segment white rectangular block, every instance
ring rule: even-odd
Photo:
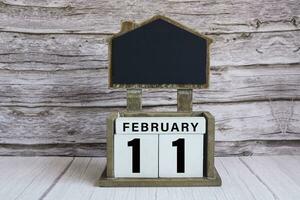
[[[159,135],[159,177],[203,177],[203,143],[204,139],[202,134],[177,134],[175,135]]]
[[[116,119],[116,134],[137,134],[135,133],[142,134],[186,134],[191,133],[204,134],[206,131],[206,119],[203,117],[120,117]]]
[[[142,177],[149,178],[158,177],[158,135],[142,135],[138,134],[136,135],[114,134],[114,169],[115,177]]]

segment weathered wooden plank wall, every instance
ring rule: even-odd
[[[195,90],[194,95],[194,110],[209,110],[216,118],[216,154],[221,156],[232,155],[275,154],[300,154],[300,2],[296,0],[272,0],[262,1],[242,0],[238,1],[220,0],[188,0],[162,1],[158,0],[110,1],[93,0],[89,1],[73,0],[40,1],[36,0],[1,0],[0,5],[0,155],[78,155],[101,156],[105,155],[105,119],[109,112],[125,109],[125,90],[107,90],[107,38],[119,31],[121,20],[133,19],[138,23],[156,14],[163,14],[213,38],[214,42],[211,51],[211,88],[204,90]],[[176,110],[176,90],[146,90],[143,99],[144,108],[151,111],[160,110]]]

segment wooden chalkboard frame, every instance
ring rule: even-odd
[[[185,89],[194,89],[208,88],[209,86],[210,63],[210,45],[213,41],[212,39],[200,33],[181,24],[165,16],[159,15],[157,15],[139,24],[137,24],[133,22],[124,22],[122,29],[119,33],[114,34],[110,39],[109,37],[108,44],[109,49],[108,51],[109,63],[108,72],[109,70],[108,84],[110,88],[162,88]],[[161,19],[166,21],[180,28],[206,40],[207,44],[206,67],[206,82],[203,84],[120,84],[112,83],[112,41],[113,39],[125,34],[136,29],[156,20]],[[132,26],[126,27],[124,29],[124,24],[126,25],[126,23]]]

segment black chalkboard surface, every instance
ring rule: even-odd
[[[206,87],[208,83],[208,47],[209,41],[203,37],[173,24],[168,20],[162,18],[158,18],[139,27],[118,36],[112,38],[111,42],[110,75],[110,86],[129,87],[133,85],[137,85],[141,87],[177,87],[190,85],[190,88]]]

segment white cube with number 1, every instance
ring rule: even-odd
[[[138,177],[151,178],[158,177],[158,135],[152,135],[130,134],[131,135],[125,134],[114,134],[114,165],[115,177]]]
[[[169,135],[159,135],[159,177],[203,177],[203,140],[204,134],[171,134]]]

